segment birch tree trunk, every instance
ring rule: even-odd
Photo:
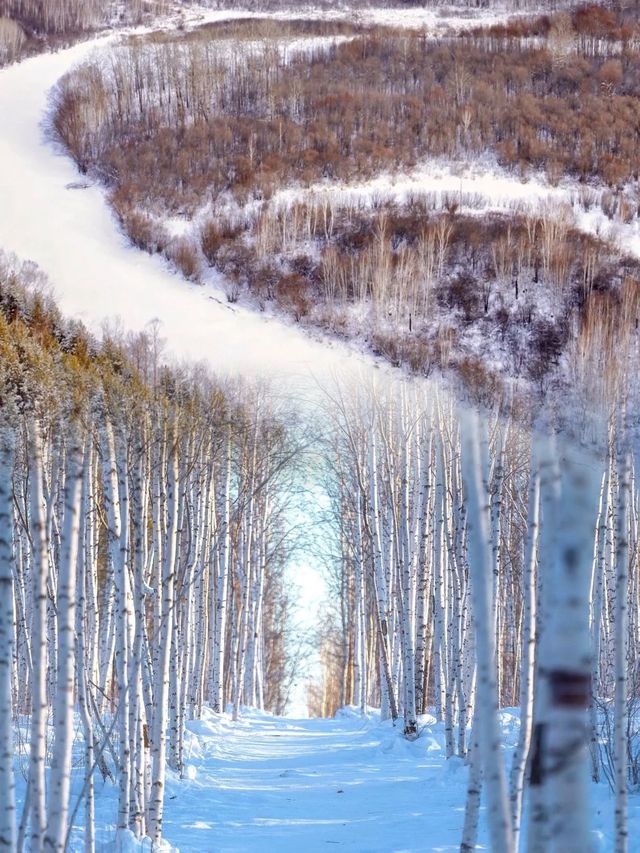
[[[215,609],[211,620],[214,632],[211,690],[211,703],[214,711],[220,713],[224,712],[224,675],[225,645],[227,626],[227,587],[230,570],[231,531],[231,497],[232,453],[231,430],[227,426],[226,447],[226,463],[224,469],[222,494],[221,498],[222,510],[221,533],[221,551],[218,561],[212,564],[212,568],[218,567],[215,588]]]
[[[74,678],[75,672],[75,610],[76,576],[79,540],[80,504],[83,470],[83,452],[79,433],[80,423],[70,423],[69,447],[67,453],[65,485],[64,518],[58,576],[57,601],[58,655],[56,693],[54,703],[54,730],[55,734],[50,781],[50,790],[44,848],[57,853],[63,853],[67,843],[67,825],[71,777],[71,763],[73,739]]]
[[[166,752],[166,732],[168,716],[170,661],[178,535],[178,493],[179,485],[177,440],[174,426],[170,433],[167,498],[168,516],[168,543],[162,566],[162,605],[160,626],[159,649],[154,689],[154,710],[152,740],[152,776],[149,809],[149,829],[152,840],[156,843],[161,839],[164,801]]]
[[[90,621],[87,606],[87,588],[89,584],[89,578],[93,571],[92,561],[93,557],[90,530],[92,523],[89,507],[92,489],[91,445],[88,440],[85,453],[80,520],[79,553],[77,580],[76,649],[78,701],[84,736],[85,768],[85,784],[84,845],[85,853],[95,853],[95,810],[93,777],[94,771],[94,743],[93,722],[88,698],[90,676],[87,664],[87,639],[90,635]]]
[[[469,753],[469,777],[467,789],[464,819],[460,853],[468,853],[476,849],[481,799],[482,783],[482,771],[479,741],[477,735],[478,727],[474,718],[471,736],[471,747]]]
[[[525,557],[523,586],[524,598],[524,610],[522,624],[522,660],[520,678],[520,728],[517,746],[514,753],[511,774],[511,813],[514,836],[514,849],[518,851],[519,845],[526,763],[530,748],[533,718],[536,630],[536,576],[538,553],[540,498],[540,478],[537,471],[532,471],[529,506],[529,532]]]
[[[614,708],[615,798],[615,853],[628,853],[628,785],[627,776],[628,754],[627,730],[628,718],[628,663],[627,659],[628,647],[629,528],[629,509],[630,503],[631,465],[629,453],[620,452],[619,457],[619,498],[616,552],[615,627],[615,685]],[[620,442],[624,441],[624,437],[619,437]]]
[[[560,460],[554,438],[537,438],[543,499],[542,536],[548,540],[541,552],[543,556],[545,625],[540,650],[537,677],[541,692],[531,772],[538,777],[533,780],[541,787],[541,819],[531,821],[529,849],[533,851],[550,849],[570,853],[589,851],[593,845],[590,830],[588,745],[590,740],[588,712],[591,686],[591,644],[589,632],[589,599],[592,561],[593,522],[596,514],[601,473],[599,467],[585,450],[564,445]]]
[[[492,589],[493,565],[490,535],[490,510],[489,497],[484,486],[483,467],[479,442],[480,431],[484,429],[476,413],[464,415],[461,424],[463,463],[463,475],[468,505],[468,534],[469,562],[476,640],[478,676],[476,718],[487,801],[488,819],[492,850],[496,853],[512,853],[513,841],[505,769],[502,761],[500,733],[497,716],[498,703],[495,664],[495,638],[492,615]]]
[[[16,846],[16,821],[15,780],[13,766],[12,705],[12,675],[14,640],[14,594],[13,589],[12,478],[14,442],[13,434],[6,426],[0,430],[0,848],[11,852]]]
[[[103,456],[105,492],[105,502],[108,525],[109,560],[113,569],[115,588],[115,672],[118,688],[118,704],[119,764],[118,831],[127,830],[129,823],[130,789],[129,696],[128,672],[129,650],[129,619],[128,572],[129,544],[128,496],[120,492],[126,488],[126,464],[122,458],[118,469],[118,455],[126,453],[126,439],[123,431],[117,448],[112,425],[109,421],[104,427]]]
[[[40,853],[43,847],[46,822],[45,759],[46,755],[47,692],[47,591],[49,562],[46,517],[43,492],[42,445],[39,422],[35,418],[29,425],[30,450],[29,455],[30,518],[32,551],[32,605],[33,609],[31,622],[33,667],[32,674],[32,709],[29,770],[29,792],[31,836],[30,842],[33,853]]]

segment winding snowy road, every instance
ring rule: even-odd
[[[342,344],[314,340],[293,326],[226,302],[223,293],[186,282],[170,270],[166,262],[131,248],[115,222],[99,186],[78,187],[81,180],[72,161],[53,147],[43,126],[49,91],[64,73],[108,41],[103,37],[60,52],[37,57],[0,71],[0,249],[37,263],[52,281],[57,302],[64,314],[82,319],[91,330],[98,332],[107,319],[120,318],[127,330],[140,331],[153,319],[161,320],[160,334],[166,339],[169,353],[174,357],[206,361],[216,372],[301,380],[308,386],[310,375],[320,377],[343,371],[347,364],[374,364],[371,360]]]

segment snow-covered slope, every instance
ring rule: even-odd
[[[161,258],[151,257],[130,247],[111,214],[101,189],[81,180],[71,159],[54,150],[43,125],[49,92],[62,75],[96,49],[106,47],[116,36],[97,38],[57,53],[40,56],[0,71],[0,248],[37,263],[52,280],[61,311],[82,320],[96,332],[106,319],[121,318],[125,329],[139,331],[155,318],[161,320],[161,335],[167,340],[169,352],[176,357],[203,360],[218,371],[300,380],[308,387],[311,374],[314,378],[343,373],[347,364],[364,365],[366,371],[375,363],[346,346],[328,341],[314,341],[297,328],[226,302],[223,294],[182,281]],[[191,15],[200,22],[248,16],[242,12],[204,12],[198,16],[197,10]],[[395,24],[415,25],[415,16],[396,16]],[[433,25],[443,26],[449,19],[433,17]]]
[[[72,160],[54,150],[41,123],[47,107],[47,93],[63,74],[97,47],[94,41],[54,54],[40,56],[0,72],[0,248],[37,263],[52,280],[59,306],[65,314],[83,319],[92,330],[99,330],[105,319],[119,317],[127,330],[140,330],[155,317],[161,321],[161,335],[167,340],[170,353],[179,358],[204,360],[217,371],[288,378],[320,376],[336,372],[350,362],[372,363],[343,346],[312,340],[296,328],[227,303],[222,294],[187,283],[169,270],[167,263],[131,248],[112,217],[101,189],[96,186],[77,187],[82,183]]]

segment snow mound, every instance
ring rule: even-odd
[[[180,853],[178,848],[174,847],[166,841],[153,842],[151,838],[147,837],[141,838],[136,838],[133,832],[129,830],[119,830],[116,837],[115,848],[116,853],[149,853],[154,850],[154,853]]]

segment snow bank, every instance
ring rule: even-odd
[[[179,849],[170,845],[169,843],[163,840],[154,843],[151,838],[147,837],[139,839],[129,830],[120,830],[117,835],[114,846],[116,853],[152,853],[180,853]]]

